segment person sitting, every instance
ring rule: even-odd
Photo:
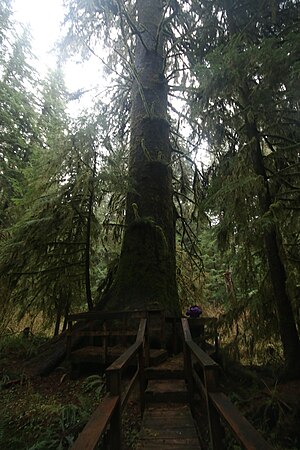
[[[200,306],[195,305],[193,306],[189,306],[191,307],[187,310],[186,315],[191,318],[197,318],[202,314],[202,310]]]

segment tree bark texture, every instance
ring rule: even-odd
[[[93,305],[91,289],[90,274],[90,264],[91,242],[91,230],[93,209],[94,197],[94,182],[96,171],[96,155],[95,153],[94,158],[92,173],[92,178],[89,184],[89,192],[87,214],[86,235],[85,258],[85,278],[86,298],[88,310],[90,311],[93,309]]]
[[[130,184],[127,197],[126,214],[126,226],[120,258],[118,270],[105,308],[124,309],[148,309],[162,307],[173,312],[179,312],[179,306],[176,279],[175,244],[175,218],[173,202],[172,175],[170,166],[171,158],[171,149],[169,139],[169,124],[167,120],[167,98],[168,88],[164,73],[164,49],[162,33],[163,9],[163,0],[137,0],[138,21],[141,32],[136,36],[134,79],[132,90],[131,136],[129,170]]]

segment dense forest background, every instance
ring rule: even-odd
[[[176,268],[179,297],[182,310],[191,304],[201,304],[206,315],[218,316],[222,328],[231,336],[230,348],[237,358],[242,347],[252,363],[274,357],[299,375],[300,277],[300,152],[300,43],[299,38],[300,8],[297,0],[252,0],[180,1],[163,1],[164,14],[160,27],[166,37],[164,71],[169,87],[168,119],[170,130],[173,199],[176,210]],[[42,326],[57,335],[63,328],[68,313],[92,309],[108,289],[115,272],[125,226],[126,194],[132,187],[128,167],[132,89],[136,78],[133,56],[135,36],[142,32],[136,22],[133,1],[111,0],[80,2],[69,0],[57,68],[42,79],[34,66],[29,33],[15,23],[10,0],[2,0],[0,7],[0,278],[1,334],[21,320],[33,330]],[[75,118],[70,115],[70,105],[85,93],[68,91],[64,84],[61,57],[66,57],[82,51],[82,58],[88,58],[89,52],[102,52],[109,81],[105,95],[95,93],[93,103]]]

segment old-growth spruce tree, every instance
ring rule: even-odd
[[[119,62],[115,63],[114,70],[119,70],[119,65],[125,64],[131,85],[130,108],[130,130],[128,170],[129,174],[124,238],[117,269],[112,283],[98,307],[108,309],[136,309],[163,308],[176,313],[180,312],[176,281],[175,236],[176,213],[174,208],[171,166],[171,148],[169,134],[170,126],[167,113],[168,87],[165,75],[166,63],[164,24],[170,11],[170,6],[161,0],[139,0],[135,2],[111,1],[87,2],[69,2],[70,33],[78,40],[81,32],[87,46],[97,34],[102,33],[101,24],[105,23],[119,39],[113,43],[115,52],[119,55]],[[75,36],[72,26],[77,23]],[[106,28],[105,34],[110,34]]]

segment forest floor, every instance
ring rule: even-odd
[[[38,340],[25,340],[21,335],[1,343],[1,336],[0,338],[0,448],[7,450],[61,450],[69,448],[105,394],[105,378],[100,375],[84,375],[77,379],[71,379],[67,366],[59,367],[49,375],[44,377],[32,376],[28,359],[38,347]],[[140,426],[139,406],[137,402],[130,401],[123,421],[124,443],[124,450],[130,450],[134,449]]]
[[[33,377],[27,364],[28,358],[38,349],[39,339],[26,339],[22,336],[15,336],[5,342],[0,337],[0,448],[7,450],[52,450],[67,449],[74,440],[105,393],[105,380],[101,375],[83,376],[76,380],[71,379],[66,366],[58,368],[46,377]],[[282,384],[277,383],[273,367],[249,367],[227,362],[221,381],[222,389],[257,429],[259,429],[276,450],[300,449],[300,381],[293,381]],[[139,405],[133,399],[129,404],[123,425],[125,443],[124,450],[133,450],[138,436],[140,424]],[[237,450],[241,448],[228,438],[227,449]],[[203,417],[203,425],[204,435],[207,428]]]
[[[242,365],[233,361],[229,369],[228,365],[223,373],[221,384],[222,390],[245,416],[254,427],[259,430],[268,442],[277,450],[300,450],[300,380],[296,380],[282,383],[278,382],[278,376],[279,370],[273,366],[250,366]],[[240,447],[229,447],[235,449]]]

